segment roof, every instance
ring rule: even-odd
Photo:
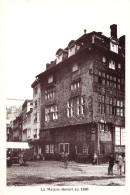
[[[102,39],[104,39],[104,46],[105,44],[107,48],[107,43],[108,45],[110,41],[110,37],[106,37],[106,36],[101,33],[103,32],[99,32],[93,31],[92,32],[83,34],[83,35],[76,40],[71,40],[68,45],[69,46],[64,49],[61,49],[61,48],[57,50],[56,55],[57,55],[61,52],[67,51],[65,50],[68,49],[72,44],[77,43],[75,44],[80,44],[82,47],[83,43],[84,42],[85,42],[89,40],[89,38],[90,38],[94,35],[101,38]],[[72,57],[72,56],[59,63],[53,66],[52,67],[50,63],[50,65],[48,69],[47,69],[43,72],[36,76],[36,77],[40,77],[44,75],[45,77],[45,75],[50,73],[51,71],[58,70],[56,69],[60,66],[59,65],[61,66],[61,63],[65,64],[63,62],[67,60]],[[34,83],[33,82],[32,86],[35,86],[35,80]],[[106,48],[104,47],[103,47],[104,49]],[[85,46],[84,49],[86,48]],[[80,53],[80,50],[79,51]]]
[[[26,99],[22,106],[23,107],[29,102],[33,102],[33,100],[31,99]]]

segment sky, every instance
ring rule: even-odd
[[[2,80],[4,83],[5,97],[15,99],[33,99],[33,92],[31,86],[35,79],[35,76],[46,70],[46,64],[56,59],[56,51],[60,48],[65,48],[71,40],[75,40],[82,36],[85,28],[87,32],[98,31],[103,32],[103,34],[109,37],[110,35],[110,24],[117,24],[117,31],[118,37],[125,35],[128,27],[130,4],[128,0],[0,0],[0,27],[1,25],[0,33],[2,33],[1,47],[2,65],[4,72],[4,79]]]

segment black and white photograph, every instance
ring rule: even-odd
[[[130,4],[128,0],[64,0],[0,0],[0,64],[1,93],[0,108],[1,112],[0,147],[0,165],[1,169],[0,190],[0,194],[4,195],[11,194],[36,193],[40,194],[53,193],[66,193],[93,194],[98,193],[119,194],[129,194],[128,181],[129,170],[127,167],[129,155],[129,142],[128,135],[129,128],[126,121],[129,120],[127,114],[128,108],[126,99],[129,99],[126,79],[129,65],[126,58],[128,40],[127,36],[128,28]]]

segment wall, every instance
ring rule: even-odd
[[[41,116],[42,116],[41,121],[41,129],[43,129],[59,127],[72,125],[84,123],[88,123],[92,121],[92,106],[93,100],[92,102],[93,96],[93,88],[92,90],[93,85],[93,81],[92,76],[90,73],[89,69],[93,70],[93,54],[91,54],[89,50],[88,52],[82,52],[82,54],[78,55],[77,59],[75,58],[68,64],[67,62],[56,72],[53,71],[50,75],[53,74],[54,76],[54,83],[56,90],[56,96],[54,100],[45,100],[45,90],[47,86],[47,77],[42,80],[41,89],[41,100],[42,105]],[[85,97],[85,113],[84,115],[80,115],[76,117],[67,118],[67,101],[77,95],[81,96],[84,95]],[[46,105],[50,105],[52,104],[57,104],[58,106],[58,120],[47,122],[45,122],[45,115],[44,110]],[[81,80],[81,88],[79,89],[78,94],[72,94],[70,87],[72,82],[78,79],[79,77]],[[79,68],[77,71],[72,73],[72,67],[74,63],[78,64]]]

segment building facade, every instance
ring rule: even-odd
[[[25,100],[25,101],[22,106],[22,141],[28,141],[32,138],[33,124],[33,114],[32,116],[33,108],[33,100]]]
[[[40,133],[41,117],[41,84],[37,81],[39,80],[35,80],[31,86],[33,89],[33,138],[31,142],[32,146],[33,144],[34,150],[34,157],[36,158],[41,155],[41,150],[40,137]]]
[[[125,153],[125,35],[117,39],[117,25],[114,24],[110,26],[111,31],[109,39],[100,32],[93,32],[86,34],[86,31],[79,39],[70,41],[68,45],[65,49],[59,49],[56,53],[57,59],[46,65],[46,71],[36,76],[38,82],[40,83],[41,95],[40,137],[39,142],[42,154],[47,158],[58,158],[59,154],[64,150],[69,154],[70,159],[82,162],[90,162],[95,151],[98,155],[100,163],[108,160],[108,156],[111,152],[114,153],[118,152]],[[35,92],[35,85],[32,85],[33,88]]]
[[[13,135],[13,141],[16,142],[21,142],[22,140],[22,114],[23,113],[19,114],[18,118],[17,116],[16,118],[13,122],[13,129],[12,127]]]

